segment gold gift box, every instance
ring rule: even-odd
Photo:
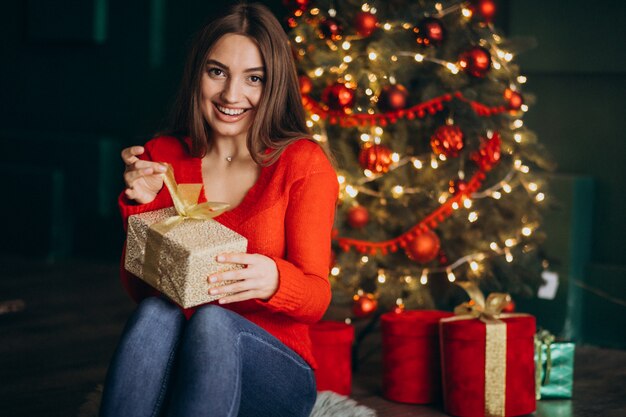
[[[190,218],[180,219],[165,227],[158,227],[177,217],[177,212],[174,207],[129,216],[128,222],[125,269],[160,291],[183,308],[187,308],[210,302],[226,295],[222,294],[213,296],[208,293],[210,288],[227,284],[233,281],[209,284],[207,280],[210,274],[231,270],[242,269],[242,265],[220,263],[216,262],[216,255],[223,253],[247,252],[247,239],[216,221]]]

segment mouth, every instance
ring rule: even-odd
[[[214,103],[218,111],[223,114],[229,116],[239,116],[250,110],[248,107],[247,109],[241,108],[231,108],[222,106],[218,104]]]

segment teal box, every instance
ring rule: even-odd
[[[548,344],[537,342],[541,344],[537,349],[535,357],[538,394],[536,399],[565,399],[572,398],[574,373],[574,360],[575,344],[570,342],[564,343],[557,342]]]

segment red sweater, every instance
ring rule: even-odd
[[[331,295],[328,278],[331,244],[331,231],[334,218],[338,189],[336,173],[319,145],[305,139],[292,142],[273,165],[262,167],[258,179],[238,206],[216,217],[217,221],[248,239],[248,253],[258,253],[269,257],[276,262],[279,275],[278,291],[267,302],[257,299],[223,305],[263,328],[299,354],[312,366],[316,366],[311,351],[308,326],[320,320],[329,305]],[[178,183],[202,183],[201,158],[192,158],[178,140],[171,137],[160,137],[147,142],[142,159],[171,163]],[[163,188],[151,203],[140,205],[134,204],[121,193],[119,203],[125,229],[129,215],[174,206],[167,188]],[[159,293],[121,267],[121,277],[124,287],[136,302]],[[182,310],[188,318],[194,313],[194,308]],[[200,202],[207,201],[202,189]]]

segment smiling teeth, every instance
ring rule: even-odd
[[[218,105],[217,107],[219,111],[228,115],[235,116],[235,115],[239,115],[245,112],[245,109],[231,109],[223,107],[222,107]]]

